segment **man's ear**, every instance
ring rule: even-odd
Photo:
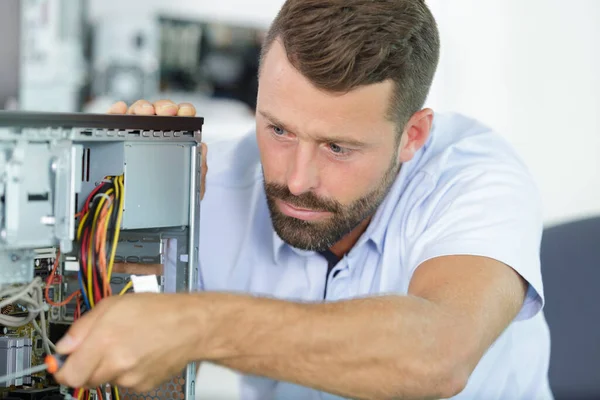
[[[406,125],[401,137],[398,153],[399,162],[402,163],[409,161],[413,158],[416,152],[422,148],[429,138],[430,132],[432,126],[434,113],[432,109],[427,108],[414,113]]]

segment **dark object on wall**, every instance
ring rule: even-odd
[[[206,92],[216,98],[235,99],[244,103],[254,112],[259,83],[257,79],[260,53],[264,30],[222,23],[162,17],[159,19],[161,36],[160,87],[166,91]]]
[[[600,292],[598,288],[600,281],[600,216],[547,228],[542,239],[541,254],[542,269],[546,301],[545,314],[551,332],[551,355],[549,375],[550,384],[556,400],[571,399],[600,399],[600,308]]]

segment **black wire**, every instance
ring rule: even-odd
[[[81,283],[83,286],[81,289],[83,294],[85,291],[85,298],[89,299],[91,295],[90,293],[87,293],[87,288],[85,284],[85,279],[87,279],[87,263],[84,264],[83,259],[83,255],[85,251],[83,247],[84,242],[83,237],[85,237],[86,233],[85,229],[82,229],[82,237],[81,241],[78,247],[80,271],[81,277]],[[83,305],[87,307],[86,301],[83,301]]]
[[[119,212],[120,202],[121,197],[123,194],[121,188],[117,191],[118,186],[116,181],[117,177],[113,177],[111,181],[112,185],[115,195],[114,199],[114,203],[111,215],[109,221],[107,236],[107,241],[109,244],[106,249],[107,253],[106,257],[109,258],[112,251],[115,234],[116,234],[118,213]],[[116,195],[118,191],[118,196]],[[115,242],[114,246],[116,246]]]
[[[110,183],[102,182],[100,188],[88,204],[88,217],[84,223],[82,230],[83,231],[82,235],[87,237],[87,245],[90,246],[90,241],[93,249],[94,249],[93,242],[96,232],[93,228],[94,217],[99,207],[101,197],[98,196],[107,192],[112,186]],[[92,250],[91,255],[91,259],[87,259],[86,268],[82,268],[85,270],[88,268],[93,268],[93,275],[97,281],[100,288],[102,288],[104,283],[102,276],[99,272],[98,259],[95,250]],[[83,236],[81,239],[80,252],[79,256],[82,261],[82,252],[87,252],[87,249],[83,249]],[[87,293],[88,298],[91,298],[94,302],[95,300],[94,293]],[[84,276],[87,280],[87,270]],[[94,284],[91,291],[95,290]]]
[[[115,203],[113,207],[112,214],[109,221],[109,228],[114,232],[116,225],[118,215],[119,207],[120,202],[119,201],[121,196],[123,195],[122,190],[117,190],[118,184],[117,186],[116,178],[118,177],[113,177],[111,182],[115,194],[114,203]],[[118,195],[117,197],[117,193],[118,191]]]
[[[93,226],[94,218],[99,207],[101,197],[96,197],[97,196],[102,193],[105,193],[102,188],[95,197],[92,206],[90,208],[90,218],[88,218],[89,226],[89,230],[88,247],[91,240],[91,245],[92,249],[91,254],[91,260],[88,260],[88,266],[94,269],[92,271],[93,280],[98,282],[98,287],[101,288],[103,287],[103,281],[102,276],[99,272],[98,258],[96,254],[94,243],[96,236],[96,232],[98,229],[97,223],[95,228],[95,230]],[[95,287],[92,281],[92,290],[95,290]],[[95,302],[97,301],[95,297],[93,297]]]
[[[101,390],[100,391],[98,394],[102,400],[106,400],[106,396],[105,389],[102,385],[97,388]]]

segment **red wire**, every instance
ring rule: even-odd
[[[84,206],[81,212],[82,215],[86,213],[89,209],[89,205],[93,197],[100,189],[100,188],[104,186],[104,183],[101,183],[101,184],[95,187],[93,191],[89,194],[85,201]]]
[[[76,301],[76,311],[74,316],[74,320],[76,320],[80,318],[81,314],[81,296],[77,296]]]
[[[83,234],[83,238],[81,242],[81,255],[82,253],[81,262],[81,272],[83,277],[87,280],[87,254],[86,250],[87,244],[87,236],[88,228],[85,228]],[[88,299],[90,299],[92,294],[87,292],[89,290],[85,284],[85,280],[82,279],[83,286],[83,290],[87,296]]]
[[[89,266],[92,270],[93,290],[94,291],[93,295],[94,303],[98,303],[101,299],[100,292],[100,288],[98,280],[98,276],[96,263],[97,261],[93,250],[91,253],[91,260],[89,260]],[[93,239],[94,232],[95,231],[91,230],[87,241],[91,241],[92,249],[94,245]],[[86,243],[86,248],[90,246],[90,243]]]
[[[99,286],[97,270],[96,266],[93,263],[91,267],[92,268],[93,280],[94,296],[94,300],[96,304],[101,300],[100,286]]]
[[[49,295],[49,291],[50,287],[54,280],[54,278],[58,265],[60,255],[60,251],[57,251],[54,262],[53,267],[49,276],[47,279],[44,293],[45,297],[47,303],[53,306],[58,307],[63,306],[67,304],[81,292],[79,290],[73,293],[63,301],[59,303],[55,303],[54,301],[50,299]]]
[[[82,275],[87,278],[87,268],[88,262],[87,257],[88,237],[88,233],[90,228],[86,227],[83,232],[82,245],[82,260],[81,264],[82,270]],[[89,211],[89,206],[91,201],[95,195],[101,188],[104,184],[102,183],[94,188],[94,189],[88,196],[85,201],[84,206],[79,215],[83,215]],[[92,298],[96,301],[95,293],[87,293],[87,287],[84,283],[84,289],[86,292],[88,298]],[[94,269],[92,272],[95,273]]]
[[[83,234],[83,238],[81,241],[81,253],[82,255],[81,260],[82,274],[85,278],[87,275],[87,254],[86,250],[87,238],[87,234],[88,228],[85,228]]]

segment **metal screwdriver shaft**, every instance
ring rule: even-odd
[[[21,371],[20,371],[0,377],[0,383],[4,383],[21,377],[26,376],[40,372],[45,370],[48,368],[46,364],[42,364],[37,366],[25,369]]]
[[[44,364],[22,370],[21,371],[6,375],[0,377],[0,383],[4,383],[20,377],[26,376],[37,373],[43,371],[47,369],[52,374],[56,373],[64,363],[66,359],[66,356],[57,354],[46,356]]]

